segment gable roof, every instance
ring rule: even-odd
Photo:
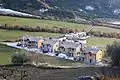
[[[43,38],[41,37],[37,37],[27,36],[23,36],[24,40],[30,39],[28,40],[38,42],[39,40],[43,40]]]
[[[99,48],[95,48],[89,47],[90,48],[86,48],[85,53],[90,53],[88,52],[95,54],[97,54],[100,49]]]
[[[58,39],[47,39],[43,41],[43,44],[48,44],[53,45],[59,41]]]
[[[62,41],[64,42],[60,42],[60,46],[63,46],[65,48],[76,48],[82,44],[79,44],[74,42]]]

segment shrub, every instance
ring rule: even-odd
[[[23,53],[19,53],[15,54],[11,57],[11,62],[14,64],[22,64],[27,62],[30,61],[30,60],[24,52]]]

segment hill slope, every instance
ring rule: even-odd
[[[3,65],[4,66],[0,66],[0,72],[1,70],[0,76],[1,74],[0,78],[4,80],[4,79],[8,80],[12,79],[13,80],[78,80],[78,76],[79,77],[87,75],[92,76],[96,76],[97,73],[100,78],[103,74],[105,76],[109,76],[111,77],[112,76],[112,79],[111,80],[116,80],[114,79],[113,78],[117,76],[118,76],[117,79],[119,79],[120,68],[112,68],[104,67],[106,68],[100,67],[95,67],[97,68],[92,67],[88,67],[75,69],[46,69],[38,68],[30,66],[24,65],[25,66],[20,66],[8,65],[8,67]],[[107,80],[109,79],[105,79],[103,80]]]
[[[53,8],[49,10],[45,9],[41,9],[44,8],[46,8],[38,1],[40,0],[16,0],[18,1],[14,0],[1,0],[0,3],[1,6],[5,8],[9,8],[15,10],[29,13],[39,15],[46,16],[51,18],[52,15],[52,18],[57,19],[55,18],[59,19],[63,18],[68,19],[75,19],[79,17],[85,18],[88,17],[86,18],[103,17],[107,17],[120,18],[119,16],[120,12],[120,1],[118,0],[74,0],[76,1],[72,0],[45,0],[45,3],[49,5],[49,6]]]

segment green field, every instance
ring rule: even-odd
[[[78,28],[82,30],[88,28],[89,26],[88,25],[84,25],[84,26],[81,24],[71,23],[67,22],[55,21],[48,20],[34,19],[22,18],[14,17],[4,16],[0,16],[0,24],[4,24],[15,25],[28,25],[32,27],[40,26],[43,27],[41,26],[46,27],[54,27],[55,26],[60,27],[73,28]]]
[[[15,17],[1,16],[0,17],[0,24],[4,24],[15,25],[19,25],[23,26],[26,25],[27,26],[28,25],[32,27],[40,26],[43,27],[41,26],[46,27],[55,27],[53,26],[59,27],[63,27],[76,29],[81,30],[88,30],[86,29],[90,28],[91,25],[87,25],[74,23],[65,22],[57,21],[46,20],[36,19],[21,18]],[[118,29],[109,28],[107,27],[97,26],[92,30],[96,31],[109,32],[120,32],[120,30]]]
[[[50,37],[56,37],[61,36],[64,34],[60,34],[56,33],[58,34],[53,33],[41,32],[27,32],[23,31],[11,30],[0,29],[0,41],[11,40],[15,40],[19,38],[20,38],[25,35],[36,36]]]
[[[17,49],[13,49],[15,48],[8,47],[4,45],[0,44],[0,64],[6,64],[10,63],[11,57],[16,51],[20,51]]]
[[[105,46],[109,44],[111,44],[116,41],[120,41],[120,39],[110,38],[97,37],[92,37],[88,39],[88,45],[93,46],[91,45],[97,46],[101,46],[99,47],[104,46]]]

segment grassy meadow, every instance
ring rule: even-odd
[[[120,41],[120,39],[110,38],[98,37],[92,37],[88,39],[88,45],[92,46],[93,45],[102,47],[100,46],[104,46],[104,47],[109,44],[111,44],[116,41]]]
[[[19,38],[20,38],[25,35],[36,36],[50,37],[56,37],[61,36],[64,34],[60,34],[56,33],[58,34],[53,33],[41,32],[27,32],[23,31],[11,30],[0,29],[0,41],[11,40],[15,40]]]
[[[14,17],[4,16],[0,16],[0,22],[1,26],[2,24],[17,25],[26,26],[24,25],[34,27],[39,26],[43,27],[41,26],[46,27],[54,27],[54,26],[58,27],[62,27],[63,29],[63,27],[77,29],[81,31],[81,30],[85,30],[89,29],[91,25],[87,25],[74,23],[66,22],[59,21],[45,20],[37,19],[23,18]],[[119,29],[115,29],[106,27],[98,26],[94,26],[96,27],[92,30],[96,31],[109,32],[120,32],[120,30]]]
[[[55,26],[60,27],[73,28],[80,28],[80,30],[81,30],[85,29],[89,27],[88,25],[84,25],[84,26],[81,24],[71,23],[67,22],[57,21],[46,20],[36,19],[22,18],[14,17],[4,16],[0,16],[0,24],[4,24],[15,25],[21,25],[22,26],[27,25],[33,27],[39,26],[43,27],[41,26],[46,27],[54,27]]]
[[[11,60],[11,56],[17,51],[20,51],[18,49],[12,48],[2,44],[0,44],[0,64],[9,64]]]

